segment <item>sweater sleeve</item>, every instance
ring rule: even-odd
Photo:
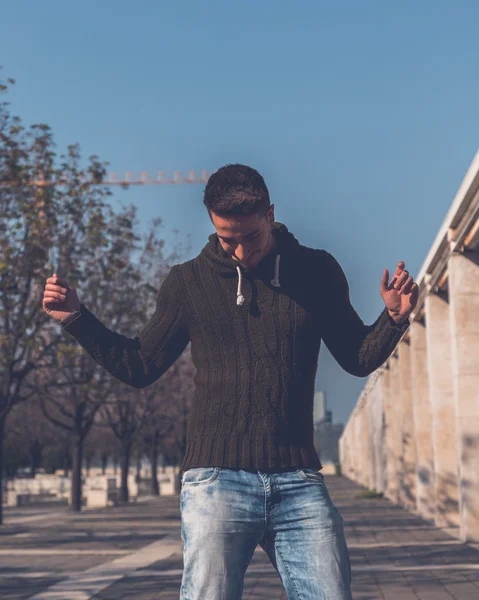
[[[64,330],[74,337],[95,361],[117,379],[135,388],[146,388],[163,375],[182,353],[189,342],[189,334],[182,316],[178,282],[174,266],[168,274],[159,291],[155,312],[138,336],[132,339],[110,330],[81,303],[79,315],[69,323],[63,326]]]
[[[372,325],[365,325],[351,304],[349,294],[349,287],[344,272],[334,257],[325,251],[325,265],[324,276],[321,280],[321,286],[324,291],[322,298],[321,336],[332,355],[343,369],[353,375],[360,377],[368,376],[386,361],[409,326],[409,319],[399,325],[389,316],[386,307]]]

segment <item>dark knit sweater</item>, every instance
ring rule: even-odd
[[[195,393],[187,430],[187,446],[181,470],[203,466],[252,469],[272,472],[307,467],[319,469],[321,465],[313,443],[313,398],[321,339],[344,370],[356,376],[365,377],[386,361],[409,324],[396,325],[385,308],[373,325],[365,326],[350,303],[348,285],[343,271],[330,253],[301,245],[282,223],[273,223],[276,246],[252,271],[245,270],[221,248],[216,234],[212,234],[203,250],[196,258],[173,267],[161,287],[155,312],[138,337],[131,339],[107,329],[82,303],[79,316],[64,327],[98,363],[116,378],[136,388],[146,387],[159,378],[181,354],[190,341],[193,362],[196,368]],[[238,268],[241,272],[242,306],[237,303],[239,277]]]

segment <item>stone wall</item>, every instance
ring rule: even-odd
[[[463,541],[479,543],[479,166],[479,153],[470,168],[416,281],[420,288],[419,302],[410,319],[411,325],[386,363],[370,376],[345,427],[339,446],[342,475],[382,494],[393,502],[448,530]]]

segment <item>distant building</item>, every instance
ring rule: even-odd
[[[321,421],[326,417],[327,406],[326,403],[326,393],[323,391],[316,391],[314,395],[314,423]]]
[[[316,391],[314,398],[314,442],[316,450],[322,463],[339,463],[339,438],[341,437],[344,427],[343,423],[335,424],[332,421],[332,410],[327,410],[326,395],[324,391]]]
[[[323,464],[332,463],[339,463],[339,440],[342,434],[344,427],[342,423],[335,424],[329,421],[325,421],[316,425],[314,434],[315,440],[315,447],[318,453],[320,459]]]

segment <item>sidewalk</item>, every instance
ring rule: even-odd
[[[33,521],[15,516],[15,521],[0,528],[0,597],[4,600],[125,600],[133,597],[137,600],[178,600],[182,569],[182,553],[178,497],[162,497],[123,507],[90,511],[77,515],[55,514]],[[354,600],[479,600],[479,551],[463,544],[418,518],[394,506],[385,499],[357,498],[363,488],[343,478],[325,475],[326,483],[335,503],[345,520],[347,539],[352,561]],[[243,600],[287,600],[279,578],[262,549],[258,547],[246,574]]]

